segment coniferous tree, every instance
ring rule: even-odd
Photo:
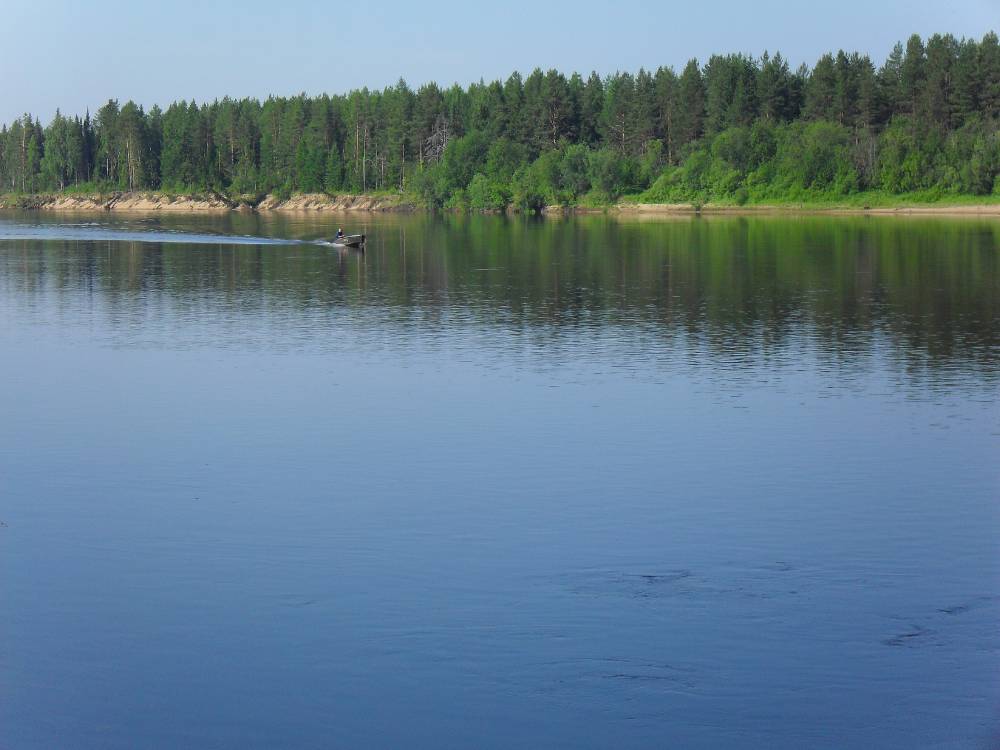
[[[900,110],[908,114],[918,114],[920,105],[920,97],[925,77],[925,51],[923,43],[919,35],[914,34],[908,40],[905,53],[900,68],[900,98],[898,104]]]
[[[601,135],[601,117],[603,110],[605,91],[604,83],[596,72],[592,72],[587,80],[582,93],[580,111],[579,137],[581,142],[593,148],[599,144]]]
[[[678,101],[675,108],[678,114],[678,146],[682,147],[700,138],[704,134],[705,108],[705,89],[703,77],[697,59],[692,59],[686,65],[680,77],[677,92]]]
[[[812,71],[806,84],[804,114],[807,119],[816,120],[824,119],[828,120],[835,119],[837,115],[837,92],[838,82],[837,67],[832,54],[825,54],[820,59]]]
[[[659,128],[657,106],[657,92],[653,76],[641,67],[635,78],[633,103],[632,108],[632,154],[645,152],[648,144],[659,137]]]
[[[83,153],[82,157],[83,161],[83,165],[86,172],[85,181],[93,180],[96,163],[97,142],[95,130],[88,109],[81,125],[81,138]]]
[[[678,145],[678,99],[677,90],[679,85],[677,76],[671,68],[659,67],[654,76],[654,87],[655,91],[657,123],[656,134],[663,142],[665,146],[667,163],[671,164],[675,162]]]
[[[605,143],[625,154],[629,153],[636,136],[634,128],[633,109],[635,102],[635,80],[629,73],[619,73],[609,79],[606,89],[604,110],[601,119]]]
[[[953,78],[948,105],[950,110],[952,120],[955,125],[961,125],[975,117],[978,111],[982,85],[978,63],[979,46],[972,40],[964,40],[959,44],[953,67]]]
[[[856,124],[864,130],[875,126],[881,113],[880,93],[874,65],[869,57],[865,56],[859,62],[860,67],[858,72],[857,83]]]
[[[779,52],[772,59],[766,51],[761,60],[756,85],[760,111],[760,115],[764,120],[779,122],[789,119],[791,115],[791,76],[788,65]]]
[[[543,78],[541,88],[542,109],[545,129],[544,142],[544,147],[555,147],[562,139],[575,140],[576,134],[576,124],[574,120],[574,109],[567,80],[562,74],[555,70],[549,70]]]
[[[979,57],[979,69],[978,80],[980,84],[980,108],[984,116],[994,119],[1000,118],[1000,40],[995,32],[991,32],[984,37],[980,46]]]
[[[879,123],[887,123],[893,115],[901,111],[901,103],[903,99],[902,70],[904,54],[902,43],[897,43],[879,71],[877,76],[878,98],[881,105],[879,116]]]
[[[544,75],[540,69],[536,68],[524,79],[523,96],[523,123],[522,121],[524,143],[528,148],[532,158],[536,158],[550,142],[550,133],[547,118],[547,110],[544,93]]]
[[[925,54],[925,79],[923,83],[923,90],[919,98],[919,114],[928,122],[949,130],[952,123],[952,114],[954,62],[958,55],[958,42],[950,35],[935,34],[927,42]]]

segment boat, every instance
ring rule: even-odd
[[[355,234],[353,235],[346,235],[336,238],[332,241],[332,244],[337,247],[342,247],[363,248],[366,241],[366,235],[362,234]]]

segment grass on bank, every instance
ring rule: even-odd
[[[1000,195],[967,195],[943,193],[936,190],[916,191],[898,194],[878,191],[865,191],[847,194],[810,190],[776,196],[767,194],[755,196],[745,194],[719,195],[703,194],[670,200],[651,190],[622,197],[619,202],[625,204],[659,204],[663,205],[684,204],[737,208],[768,207],[795,209],[879,209],[988,206],[1000,205]]]

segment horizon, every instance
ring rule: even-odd
[[[567,16],[564,4],[532,10],[542,20],[520,33],[508,28],[518,12],[483,11],[477,19],[460,12],[443,27],[449,45],[430,45],[428,22],[394,3],[375,13],[385,16],[370,54],[340,56],[327,45],[323,20],[303,38],[295,23],[309,13],[338,25],[338,35],[368,39],[367,32],[379,19],[337,9],[319,9],[314,0],[300,0],[281,16],[252,1],[237,14],[231,2],[206,9],[184,1],[171,17],[150,22],[149,11],[121,5],[112,12],[67,7],[65,0],[52,0],[27,8],[14,8],[12,27],[46,25],[46,59],[56,58],[39,74],[36,39],[27,35],[6,40],[9,85],[0,110],[0,123],[8,124],[27,113],[47,124],[58,110],[68,117],[92,112],[110,100],[133,101],[147,110],[179,101],[206,103],[224,99],[343,95],[355,90],[383,91],[403,79],[414,90],[433,82],[445,88],[506,79],[516,71],[524,77],[536,68],[603,77],[665,67],[679,71],[693,57],[703,66],[713,54],[744,54],[758,60],[765,52],[782,54],[792,70],[813,66],[822,55],[842,50],[869,56],[878,68],[894,47],[915,32],[925,39],[937,33],[978,40],[996,28],[995,12],[982,0],[968,0],[948,9],[926,2],[871,9],[857,1],[851,6],[790,15],[773,0],[749,8],[727,8],[730,21],[723,30],[705,21],[706,9],[642,8],[642,2],[625,3],[615,14],[584,7]],[[581,28],[590,26],[600,14],[606,37],[630,36],[626,45],[580,45]],[[112,63],[91,53],[91,41],[109,34],[121,50]],[[211,21],[194,30],[176,28],[186,5]],[[492,29],[488,42],[469,32],[482,24]],[[868,20],[860,34],[851,23],[862,11]],[[637,10],[646,22],[639,30],[630,25]],[[545,34],[545,44],[533,44],[531,34]],[[189,34],[182,45],[175,44],[180,33]],[[137,61],[123,66],[121,59]]]

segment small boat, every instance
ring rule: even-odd
[[[354,235],[345,235],[338,238],[334,238],[332,242],[333,245],[339,247],[346,247],[361,248],[365,245],[366,239],[366,235],[362,234],[356,234]]]

